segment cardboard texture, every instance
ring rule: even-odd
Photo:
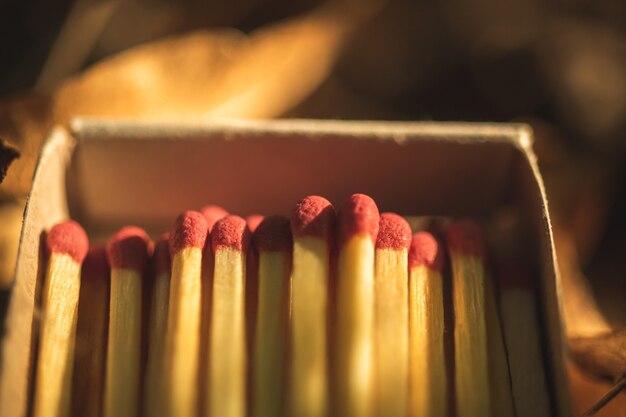
[[[39,243],[41,234],[57,222],[70,216],[84,225],[93,243],[124,224],[137,224],[156,234],[168,229],[176,214],[184,210],[217,203],[235,214],[287,214],[297,200],[308,194],[320,194],[337,204],[354,191],[369,194],[378,202],[381,211],[393,211],[406,216],[432,215],[471,216],[487,221],[500,207],[512,207],[523,221],[525,233],[520,238],[541,274],[539,300],[548,381],[550,385],[554,416],[571,416],[564,366],[564,345],[559,313],[559,286],[545,192],[532,149],[532,133],[525,125],[312,121],[305,120],[204,122],[164,122],[76,119],[69,132],[61,128],[54,129],[43,147],[25,214],[16,271],[2,348],[0,384],[0,416],[21,417],[27,415],[38,315],[35,308],[40,259]]]

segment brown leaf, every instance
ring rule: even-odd
[[[39,148],[45,136],[46,132],[52,124],[49,109],[49,102],[47,97],[30,93],[11,98],[5,101],[0,101],[0,136],[20,151],[21,157],[14,161],[0,189],[0,200],[10,200],[25,197],[29,190],[35,165],[39,152]]]
[[[255,32],[249,37],[233,30],[203,30],[137,47],[102,62],[64,84],[53,97],[53,109],[55,121],[64,122],[72,116],[172,117],[203,117],[271,118],[281,115],[309,94],[326,78],[342,47],[347,35],[355,20],[333,8],[318,10],[302,17],[273,25]]]
[[[11,164],[14,160],[20,156],[20,154],[18,150],[8,145],[2,140],[0,138],[0,184],[3,181]]]
[[[349,35],[358,22],[367,17],[367,13],[348,13],[338,2],[328,7],[317,9],[305,15],[260,29],[248,36],[232,29],[202,30],[145,44],[128,50],[96,64],[84,72],[69,79],[55,90],[49,98],[32,94],[0,103],[0,134],[19,146],[23,156],[15,165],[3,186],[2,195],[6,197],[25,196],[28,191],[39,147],[47,131],[55,124],[67,124],[70,118],[78,116],[139,118],[270,118],[280,116],[298,104],[319,86],[329,74]]]
[[[24,201],[0,204],[0,292],[9,289],[12,284],[18,249],[19,238],[22,224],[23,207]],[[0,304],[0,319],[2,316],[3,308]]]
[[[571,394],[573,416],[579,416],[588,410],[613,387],[613,381],[600,380],[595,376],[586,372],[569,360],[567,365]],[[621,394],[608,403],[597,415],[597,417],[626,417],[626,395]]]
[[[592,337],[582,337],[569,339],[570,355],[576,362],[581,367],[594,375],[615,380],[621,376],[626,375],[626,329]]]
[[[561,226],[555,221],[553,231],[555,243],[556,257],[560,274],[560,281],[562,305],[562,314],[565,333],[569,339],[581,337],[593,337],[611,332],[612,328],[600,310],[589,283],[580,266],[576,246],[569,230]]]

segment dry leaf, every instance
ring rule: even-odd
[[[20,153],[13,147],[6,144],[0,138],[0,185],[4,179],[11,164],[14,160],[20,156]]]
[[[569,362],[567,368],[569,377],[573,410],[575,416],[579,416],[583,414],[612,388],[613,382],[609,382],[601,380],[585,372],[579,367],[571,362]],[[601,411],[596,414],[596,417],[626,417],[626,395],[621,394],[608,403]]]
[[[626,330],[621,330],[598,336],[582,338],[571,338],[569,341],[570,353],[573,359],[584,369],[596,375],[615,380],[619,377],[626,375]]]
[[[570,233],[554,224],[553,229],[558,265],[561,282],[562,309],[565,332],[568,338],[587,337],[592,337],[608,333],[612,328],[600,311],[590,286],[580,267],[575,245]]]
[[[135,47],[103,61],[64,83],[53,96],[53,110],[54,120],[62,123],[75,116],[150,117],[196,115],[207,110],[207,102],[212,94],[211,81],[220,66],[229,67],[233,54],[245,44],[245,38],[237,32],[230,30],[212,31],[204,30]]]
[[[62,86],[54,96],[53,103],[54,120],[63,122],[73,116],[171,117],[213,117],[268,118],[279,116],[312,92],[327,76],[341,50],[346,36],[355,23],[354,19],[333,8],[318,10],[307,15],[259,30],[249,37],[232,30],[210,31],[204,30],[134,48],[102,62]]]
[[[626,330],[616,330],[612,328],[598,307],[592,291],[586,278],[580,269],[573,240],[569,233],[555,226],[554,232],[558,263],[560,272],[563,319],[568,342],[570,357],[578,366],[597,378],[613,380],[622,375],[626,374]]]
[[[327,77],[354,26],[366,17],[367,13],[349,13],[337,3],[302,16],[261,29],[248,36],[230,29],[199,31],[138,46],[98,63],[61,85],[50,98],[30,95],[0,103],[0,134],[18,147],[24,156],[15,164],[2,189],[2,196],[25,196],[28,191],[40,144],[49,128],[55,124],[66,124],[70,118],[77,116],[163,118],[184,118],[189,117],[270,118],[280,116],[312,93]]]
[[[15,97],[5,101],[0,101],[0,136],[20,151],[21,157],[14,161],[8,174],[0,188],[0,200],[11,200],[25,197],[29,190],[36,161],[39,153],[39,149],[47,131],[52,124],[49,108],[49,102],[47,97],[34,94],[28,94]]]
[[[15,260],[17,255],[19,238],[22,223],[23,207],[23,202],[0,205],[0,291],[10,288],[12,282],[15,266]],[[1,319],[2,307],[0,304],[0,317]]]

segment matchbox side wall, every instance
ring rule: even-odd
[[[513,205],[529,229],[528,244],[540,275],[542,293],[540,299],[545,350],[549,359],[548,369],[556,415],[563,417],[571,415],[563,355],[563,335],[559,319],[558,285],[545,192],[532,150],[532,134],[526,125],[498,124],[364,122],[301,120],[199,122],[189,121],[160,122],[117,120],[75,119],[70,130],[55,127],[43,148],[25,214],[14,285],[2,343],[2,360],[0,371],[0,416],[25,417],[27,413],[38,318],[35,308],[40,271],[39,238],[55,223],[70,216],[86,228],[91,242],[100,240],[122,225],[133,224],[143,227],[156,237],[170,226],[175,216],[184,210],[197,209],[207,204],[219,204],[231,212],[245,216],[253,213],[286,214],[300,198],[312,194],[323,195],[336,205],[353,192],[366,193],[375,199],[381,211],[392,211],[405,216],[435,215],[448,216],[470,216],[486,221],[501,205]]]

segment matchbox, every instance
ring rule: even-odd
[[[355,122],[299,120],[208,122],[150,122],[74,119],[69,130],[58,126],[52,131],[41,152],[24,218],[16,272],[3,338],[0,383],[0,415],[7,417],[28,416],[37,338],[38,319],[37,302],[41,288],[41,259],[40,240],[43,232],[62,219],[74,218],[86,229],[91,242],[100,241],[125,224],[142,226],[155,238],[169,228],[178,213],[216,203],[233,213],[245,216],[257,213],[288,215],[295,202],[309,194],[321,195],[338,204],[355,191],[373,196],[382,212],[391,211],[410,218],[422,216],[466,216],[480,220],[487,228],[492,249],[498,252],[502,233],[518,248],[536,273],[543,353],[553,416],[571,416],[564,362],[564,345],[559,310],[559,280],[556,268],[545,192],[532,147],[532,133],[526,125],[494,124]],[[503,216],[516,219],[515,232],[501,232],[498,225]]]

